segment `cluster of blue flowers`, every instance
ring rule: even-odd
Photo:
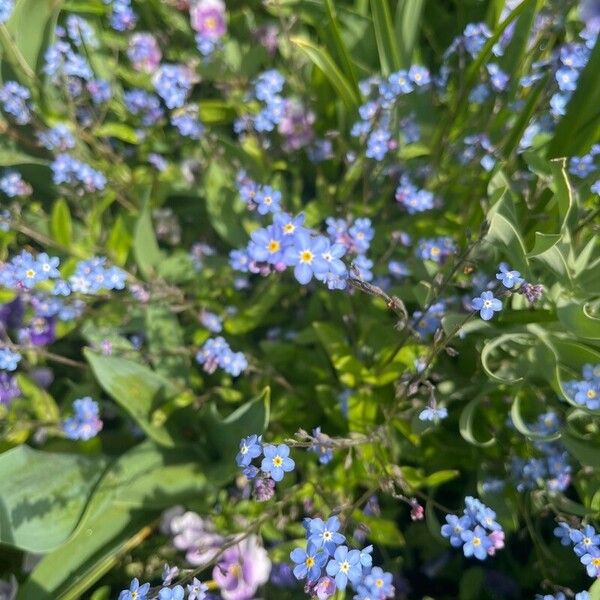
[[[426,190],[418,188],[410,179],[407,175],[403,175],[395,192],[395,198],[406,210],[409,215],[411,215],[434,208],[436,202],[433,194]]]
[[[341,524],[338,516],[331,516],[327,521],[317,518],[305,518],[303,524],[306,531],[307,543],[306,549],[296,548],[289,555],[294,564],[293,574],[298,580],[306,579],[306,589],[311,595],[320,598],[328,598],[338,590],[345,590],[349,583],[355,591],[354,600],[383,600],[393,597],[395,593],[391,574],[376,566],[372,567],[372,554],[373,546],[368,546],[362,549],[352,549],[345,545],[346,537],[340,532]],[[324,570],[326,575],[322,575]]]
[[[123,99],[126,109],[131,115],[140,117],[143,126],[148,127],[155,125],[165,114],[160,104],[159,98],[153,94],[140,89],[134,89],[124,92]]]
[[[193,86],[193,78],[191,70],[185,66],[177,64],[163,64],[157,70],[153,78],[153,82],[156,93],[162,98],[166,106],[170,109],[179,108],[183,107]]]
[[[247,360],[242,352],[233,352],[224,338],[219,336],[206,341],[196,355],[196,361],[203,366],[204,371],[208,373],[214,373],[218,367],[235,377],[239,376],[248,366]]]
[[[569,463],[569,456],[564,447],[559,441],[545,441],[533,440],[532,445],[541,455],[541,457],[522,458],[516,457],[511,460],[511,472],[518,491],[532,490],[543,487],[552,492],[563,492],[570,486],[572,468]],[[538,434],[549,437],[558,431],[560,424],[559,419],[556,413],[549,411],[539,416],[536,422],[531,426],[531,430]]]
[[[250,242],[245,250],[235,250],[230,253],[230,264],[234,269],[244,272],[267,274],[273,270],[282,271],[289,267],[293,268],[296,280],[303,285],[308,284],[313,277],[327,285],[329,289],[345,289],[348,271],[342,259],[347,253],[355,253],[352,267],[357,276],[368,282],[373,278],[371,270],[373,262],[365,256],[375,234],[369,218],[360,218],[350,221],[330,217],[326,219],[328,237],[314,232],[304,226],[304,214],[293,216],[280,210],[281,193],[269,186],[259,186],[242,172],[238,177],[238,187],[241,195],[250,209],[256,209],[259,214],[273,213],[273,223],[265,228],[259,228],[252,233]]]
[[[600,194],[600,175],[597,161],[600,154],[600,144],[594,144],[588,153],[582,156],[575,156],[570,159],[569,164],[569,172],[574,175],[582,179],[586,179],[592,176],[593,182],[590,187],[591,193]]]
[[[573,546],[573,550],[580,561],[586,568],[587,574],[591,577],[596,578],[600,577],[600,536],[591,525],[586,525],[580,529],[571,528],[566,522],[559,522],[554,531],[555,536],[560,539],[562,546]]]
[[[72,292],[77,292],[87,294],[96,294],[102,291],[121,290],[125,288],[127,276],[126,272],[115,266],[106,266],[106,257],[94,257],[90,259],[79,261],[76,265],[74,273],[69,278],[69,285]],[[66,296],[66,290],[65,286],[61,286],[61,294]],[[56,289],[54,293],[59,293]]]
[[[111,26],[114,30],[121,32],[133,29],[135,27],[138,18],[131,5],[131,0],[104,0],[104,3],[111,6],[110,20]]]
[[[284,98],[280,95],[283,89],[285,78],[275,69],[262,72],[254,81],[254,98],[263,105],[260,111],[251,120],[252,125],[257,132],[271,132],[280,123],[283,117],[285,104]]]
[[[480,560],[484,560],[489,556],[493,556],[496,551],[504,547],[505,534],[500,524],[496,522],[496,513],[477,499],[467,495],[465,499],[465,508],[462,516],[452,515],[446,515],[446,523],[441,528],[441,535],[449,540],[451,545],[456,548],[462,546],[464,557],[474,557]]]
[[[535,596],[535,600],[568,600],[566,595],[562,592],[558,592],[557,594],[543,594],[545,595],[538,594]],[[590,600],[590,595],[588,591],[581,591],[583,592],[576,593],[573,600]]]
[[[415,252],[416,256],[424,260],[430,260],[437,263],[441,263],[450,256],[456,253],[457,249],[455,242],[449,237],[444,236],[440,237],[427,239],[427,238],[419,240]]]
[[[394,106],[401,97],[419,89],[424,89],[430,85],[431,81],[430,72],[424,67],[413,64],[408,71],[404,70],[392,73],[385,79],[374,77],[360,82],[361,93],[369,100],[358,108],[361,120],[352,125],[351,136],[362,138],[366,137],[366,156],[377,161],[382,161],[389,152],[397,147],[398,141],[394,139],[390,128]],[[416,141],[418,137],[408,120],[406,124],[408,133],[406,141]]]
[[[65,184],[72,187],[78,193],[92,193],[98,191],[103,190],[107,184],[107,180],[104,174],[96,170],[86,163],[64,153],[58,155],[52,163],[51,168],[53,175],[53,182],[57,185]]]
[[[99,409],[98,404],[89,397],[86,396],[73,402],[74,415],[63,422],[63,431],[66,437],[73,440],[88,440],[96,436],[103,427],[103,423],[99,416]]]
[[[24,197],[31,195],[33,191],[31,185],[24,181],[20,173],[13,171],[7,171],[0,179],[0,190],[7,196],[11,198]]]
[[[64,124],[58,124],[46,131],[37,133],[36,135],[41,145],[48,150],[52,151],[57,150],[63,152],[76,148],[76,141],[68,125]]]
[[[14,81],[7,81],[4,85],[0,87],[0,103],[4,112],[12,116],[14,121],[20,125],[27,125],[31,120],[31,108],[29,102],[31,95],[28,89]]]
[[[574,402],[591,410],[596,410],[600,408],[600,365],[585,364],[582,370],[583,380],[572,380],[564,383],[565,390]]]
[[[179,132],[184,137],[189,137],[190,139],[199,140],[202,136],[205,129],[199,117],[199,108],[197,104],[188,104],[173,112],[171,116],[171,123]]]

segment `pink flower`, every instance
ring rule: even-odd
[[[217,40],[223,36],[227,30],[226,15],[226,8],[222,0],[201,0],[191,7],[190,11],[191,27],[203,37],[212,40]]]
[[[265,549],[260,546],[256,536],[249,536],[236,545],[229,548],[224,552],[220,562],[213,568],[213,579],[217,582],[223,600],[251,600],[259,586],[267,582],[271,569],[271,562]]]

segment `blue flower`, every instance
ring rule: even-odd
[[[251,435],[241,440],[240,445],[240,450],[236,457],[236,462],[239,467],[247,467],[253,459],[261,455],[262,451],[261,436],[255,435]]]
[[[303,226],[304,222],[304,214],[302,213],[294,217],[287,213],[279,212],[274,214],[273,223],[279,230],[282,236],[289,239],[293,236],[301,231],[306,231]]]
[[[311,238],[308,233],[300,232],[294,237],[294,245],[286,249],[284,255],[284,259],[287,265],[294,267],[294,275],[297,281],[303,285],[310,282],[314,274],[319,273],[325,273],[329,271],[329,265],[326,260],[322,258],[322,253],[327,249],[328,241],[324,236],[318,236]]]
[[[560,539],[561,545],[566,546],[571,545],[571,527],[567,523],[563,522],[559,522],[557,526],[553,531],[554,535]]]
[[[183,106],[193,86],[192,78],[190,70],[185,66],[174,64],[163,64],[157,71],[154,76],[153,82],[155,90],[165,103],[169,109],[179,108]]]
[[[31,97],[29,90],[14,81],[7,81],[0,89],[0,102],[4,111],[13,116],[16,123],[20,125],[25,125],[30,122],[31,118],[30,106],[28,102]]]
[[[496,275],[496,279],[502,282],[503,286],[510,289],[514,287],[518,286],[524,282],[524,279],[520,276],[520,272],[515,270],[510,270],[507,264],[502,262],[499,266],[499,271]]]
[[[574,549],[575,553],[580,557],[589,552],[594,547],[600,545],[600,535],[597,534],[594,528],[590,525],[586,525],[582,530],[571,529],[571,541],[575,544]]]
[[[334,557],[328,563],[326,569],[327,574],[334,578],[337,588],[344,591],[349,580],[355,586],[362,577],[362,566],[360,562],[360,552],[357,550],[349,550],[347,546],[339,546],[335,551]]]
[[[428,85],[431,81],[429,70],[425,67],[414,65],[410,67],[408,72],[408,76],[412,82],[416,85],[420,87]]]
[[[10,17],[12,13],[14,6],[14,0],[0,0],[0,24],[6,23]]]
[[[177,110],[172,113],[171,120],[172,125],[177,128],[178,132],[184,137],[189,137],[190,139],[199,140],[203,135],[205,129],[199,118],[199,109],[197,105],[193,104],[188,104]]]
[[[264,186],[259,189],[255,196],[254,201],[257,205],[259,214],[264,215],[270,212],[275,213],[279,212],[280,210],[281,193],[270,186]]]
[[[485,560],[488,555],[488,551],[493,545],[485,531],[481,526],[477,525],[473,530],[467,530],[462,532],[461,537],[464,543],[463,550],[465,557],[469,557],[473,556],[480,560]]]
[[[502,304],[500,300],[495,298],[491,291],[484,291],[480,296],[472,299],[472,308],[480,313],[481,318],[486,321],[491,319],[495,312],[502,310]]]
[[[160,590],[158,596],[159,600],[183,600],[185,596],[185,590],[181,585],[177,585],[172,588],[164,587]]]
[[[263,101],[268,101],[273,96],[280,93],[283,89],[285,79],[278,71],[273,69],[274,70],[269,70],[262,73],[255,79],[254,85],[256,98]]]
[[[329,555],[333,556],[337,547],[345,541],[345,537],[339,531],[341,525],[338,517],[332,516],[325,522],[319,518],[312,519],[310,522],[308,540],[318,548],[323,547]]]
[[[388,598],[393,596],[394,592],[394,587],[392,583],[392,574],[388,572],[384,572],[381,568],[376,566],[372,568],[371,572],[364,578],[363,583],[371,592],[375,598]]]
[[[329,439],[325,435],[321,433],[320,427],[316,427],[318,428],[313,429],[312,435],[318,442],[309,448],[310,451],[315,452],[319,455],[319,464],[328,464],[333,458],[333,451],[329,446],[323,445],[322,441]]]
[[[560,91],[575,91],[579,74],[576,70],[569,68],[561,68],[556,71],[555,77],[559,87]]]
[[[435,406],[429,406],[421,411],[418,416],[419,420],[424,421],[431,421],[436,422],[443,419],[447,418],[448,412],[445,407]]]
[[[590,577],[600,577],[600,549],[596,546],[591,546],[586,554],[580,555],[580,560],[582,564],[586,566],[586,571]]]
[[[138,579],[134,578],[131,582],[128,590],[121,591],[119,595],[118,600],[146,600],[150,588],[150,584],[146,583],[140,586]]]
[[[273,445],[266,445],[263,449],[264,457],[261,464],[261,470],[269,475],[274,481],[278,482],[283,479],[285,472],[289,472],[293,471],[295,467],[295,461],[289,457],[290,448],[285,444],[281,444],[277,446]]]
[[[441,528],[441,535],[444,537],[449,538],[450,544],[454,547],[459,547],[463,544],[462,533],[472,525],[471,519],[467,516],[463,516],[459,517],[455,515],[446,515],[446,523]]]
[[[265,261],[271,264],[277,264],[283,260],[284,243],[282,235],[278,227],[271,225],[266,228],[260,228],[251,233],[251,240],[248,246],[248,254],[254,260],[261,262]]]
[[[299,548],[294,549],[290,554],[290,558],[296,565],[293,570],[294,576],[298,579],[302,579],[306,578],[310,581],[315,581],[320,577],[322,569],[327,561],[327,554],[319,551],[317,547],[309,541],[306,550]]]

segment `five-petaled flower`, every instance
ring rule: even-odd
[[[480,296],[472,299],[472,308],[480,313],[481,318],[486,321],[491,319],[495,312],[502,310],[502,303],[499,299],[495,298],[491,291],[484,291]]]
[[[269,475],[274,481],[278,482],[282,480],[285,472],[293,471],[295,464],[294,460],[289,457],[290,448],[283,443],[278,445],[266,445],[263,449],[264,457],[261,464],[261,470]]]

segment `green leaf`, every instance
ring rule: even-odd
[[[481,353],[481,364],[485,371],[491,379],[502,383],[513,384],[523,380],[522,376],[517,377],[504,375],[503,377],[497,372],[492,370],[489,364],[493,352],[504,344],[511,343],[525,345],[530,342],[530,337],[526,334],[518,334],[511,333],[504,334],[486,342]]]
[[[300,37],[292,37],[290,40],[317,68],[321,70],[329,82],[346,105],[352,109],[356,109],[360,101],[360,96],[358,92],[346,78],[325,49],[312,43],[310,40]]]
[[[54,204],[52,210],[50,222],[50,230],[55,240],[65,247],[70,247],[72,240],[72,223],[70,210],[68,204],[64,199],[60,198]]]
[[[149,203],[146,202],[136,224],[134,234],[133,246],[136,262],[141,272],[146,279],[151,278],[162,259],[162,254],[159,248],[153,225]]]
[[[600,579],[597,579],[591,586],[589,590],[590,595],[590,599],[588,600],[600,600]]]
[[[76,454],[59,454],[36,451],[24,445],[0,454],[0,476],[3,483],[0,492],[0,542],[17,547],[29,552],[40,553],[48,552],[64,543],[72,533],[80,520],[90,495],[106,464],[105,459]]]
[[[425,2],[422,0],[399,0],[397,4],[395,18],[395,39],[398,40],[402,68],[408,68],[412,63],[413,52],[419,35],[422,14]]]
[[[573,227],[577,221],[577,213],[570,184],[566,170],[566,163],[565,159],[551,160],[550,165],[553,176],[554,192],[555,192],[554,199],[557,204],[559,214],[561,231],[566,227]]]
[[[211,125],[231,123],[236,117],[235,109],[226,102],[218,99],[207,99],[199,101],[199,116],[202,123]]]
[[[106,247],[109,255],[116,264],[122,266],[126,263],[128,255],[132,245],[133,239],[127,228],[123,217],[120,213],[116,218],[108,236],[106,243]]]
[[[513,202],[506,188],[501,193],[500,199],[493,205],[488,214],[489,228],[486,240],[499,246],[509,258],[512,266],[523,273],[527,272],[528,268],[527,263],[526,248],[517,224],[517,219],[515,214]]]
[[[559,242],[561,238],[561,234],[547,234],[536,232],[534,245],[531,251],[526,255],[530,258],[540,255],[545,253],[552,248]]]
[[[90,365],[99,384],[139,425],[148,435],[158,443],[165,446],[175,446],[175,439],[165,427],[159,427],[152,424],[151,419],[152,412],[166,399],[175,395],[178,390],[169,380],[162,377],[147,367],[133,361],[115,357],[99,355],[86,348],[84,354]]]
[[[585,439],[570,432],[566,427],[561,430],[561,440],[571,454],[582,464],[598,469],[600,468],[600,444],[594,441]]]
[[[511,408],[511,420],[517,430],[528,438],[531,439],[543,441],[553,441],[558,439],[562,436],[558,432],[550,435],[542,434],[531,429],[526,423],[522,416],[521,407],[521,403],[523,398],[521,395],[517,395],[514,399]]]
[[[226,319],[224,325],[224,329],[229,333],[236,335],[247,333],[257,328],[264,322],[265,318],[271,315],[272,309],[280,300],[285,291],[285,289],[279,281],[268,281],[261,287],[247,304],[247,308],[232,316]]]
[[[43,55],[53,36],[56,22],[60,8],[61,0],[17,0],[9,21],[4,25],[0,25],[2,32],[0,36],[4,55],[9,57],[11,65],[17,76],[32,80],[40,69],[43,61]]]
[[[231,186],[234,178],[229,168],[214,159],[208,166],[204,180],[204,187],[206,198],[206,207],[212,227],[223,239],[235,247],[246,246],[248,236],[240,223],[245,208],[236,202],[236,196]]]
[[[10,149],[0,148],[0,167],[8,167],[20,165],[26,165],[30,164],[47,166],[49,165],[48,161],[35,157],[33,157],[19,151]]]
[[[29,379],[22,373],[18,373],[17,378],[18,384],[23,396],[30,402],[33,411],[38,420],[45,422],[54,422],[58,423],[60,420],[60,412],[55,401],[48,392]]]
[[[139,144],[140,141],[138,135],[134,129],[129,126],[122,123],[112,122],[106,122],[95,129],[94,134],[99,137],[112,137],[130,144]]]
[[[566,113],[558,124],[548,149],[548,157],[555,157],[580,155],[585,153],[593,142],[597,141],[600,125],[600,113],[598,109],[600,105],[600,86],[598,86],[598,72],[600,72],[600,37],[599,37],[592,52],[589,60],[579,76],[576,89],[567,106]]]
[[[573,334],[586,339],[600,340],[600,319],[590,314],[589,305],[583,300],[561,298],[557,305],[557,314],[559,319],[566,329]]]
[[[484,398],[476,397],[469,402],[462,410],[459,420],[459,430],[463,439],[473,445],[480,447],[488,447],[494,445],[496,441],[495,437],[491,436],[487,441],[479,441],[474,433],[475,425],[476,411]]]
[[[371,11],[376,40],[380,61],[380,65],[383,75],[388,75],[393,71],[400,69],[401,65],[399,49],[389,6],[388,0],[370,0]]]
[[[145,319],[145,326],[144,330],[151,356],[151,361],[156,373],[165,378],[183,383],[189,374],[189,362],[187,354],[178,352],[185,352],[185,346],[182,328],[175,314],[166,305],[151,303],[146,306],[144,313]]]
[[[255,434],[260,435],[265,431],[268,425],[270,416],[270,388],[266,387],[259,395],[241,406],[225,418],[221,417],[215,404],[211,404],[207,413],[203,418],[208,445],[208,449],[211,453],[210,470],[210,481],[214,483],[228,481],[236,471],[235,457],[239,449],[240,440],[244,437]]]
[[[425,523],[432,537],[432,538],[445,545],[447,544],[447,540],[441,534],[441,525],[435,512],[434,503],[431,495],[425,506]]]

